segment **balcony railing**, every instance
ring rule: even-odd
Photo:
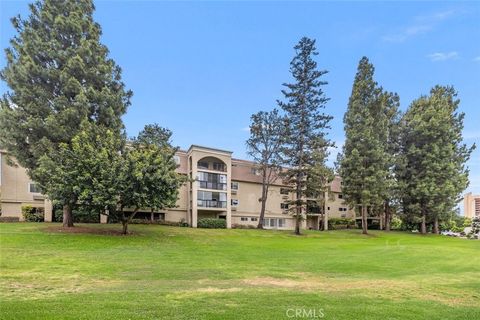
[[[314,214],[319,214],[324,213],[321,211],[323,211],[321,207],[307,207],[307,213]]]
[[[227,202],[225,201],[207,200],[197,200],[197,205],[198,207],[215,208],[226,208],[227,204]]]
[[[199,187],[202,188],[206,189],[223,190],[227,190],[227,184],[225,183],[212,182],[204,181],[199,181]]]

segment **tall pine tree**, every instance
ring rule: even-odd
[[[91,0],[68,0],[64,1],[44,0],[30,5],[30,15],[26,20],[18,16],[13,18],[12,23],[18,33],[11,41],[11,47],[6,49],[7,66],[1,71],[1,76],[11,90],[2,98],[0,113],[0,144],[26,168],[31,178],[44,185],[50,177],[35,173],[39,158],[57,148],[60,143],[70,143],[72,138],[79,130],[80,125],[84,119],[103,125],[115,131],[120,131],[123,127],[121,119],[130,103],[131,92],[126,90],[121,80],[121,70],[109,56],[107,47],[100,42],[101,30],[100,25],[93,20],[94,5]],[[64,211],[64,226],[73,226],[72,209],[77,200],[73,196],[54,200],[63,205]]]
[[[463,142],[462,134],[464,114],[458,111],[460,101],[456,98],[457,94],[453,87],[436,86],[431,91],[429,96],[423,96],[413,102],[402,119],[401,162],[398,173],[399,178],[402,189],[402,199],[405,217],[415,217],[419,219],[421,224],[420,230],[423,234],[427,232],[427,223],[433,223],[433,233],[438,233],[439,221],[449,219],[455,207],[461,198],[461,194],[468,185],[468,169],[464,166],[475,146],[467,147]]]
[[[385,195],[383,211],[384,211],[384,228],[386,231],[390,231],[392,216],[398,206],[398,198],[399,200],[398,190],[399,190],[397,177],[395,175],[396,168],[398,167],[398,161],[400,149],[400,126],[401,114],[399,110],[400,102],[399,96],[395,93],[383,92],[381,99],[381,105],[385,114],[387,123],[386,130],[382,136],[384,145],[386,170],[387,176],[385,177],[386,181],[385,191],[383,194]]]
[[[349,100],[348,109],[344,117],[344,122],[346,138],[342,153],[339,158],[339,171],[343,181],[342,192],[347,203],[361,212],[362,229],[364,234],[368,234],[368,213],[379,213],[386,199],[388,168],[385,145],[388,122],[384,107],[382,90],[373,79],[374,68],[367,58],[363,57],[359,63],[353,86],[352,93]]]
[[[318,168],[325,167],[326,158],[328,154],[327,149],[333,144],[326,138],[326,130],[332,117],[322,112],[328,100],[321,87],[328,83],[320,79],[327,71],[317,69],[317,62],[313,59],[318,53],[315,46],[315,40],[303,37],[295,47],[296,55],[290,63],[290,70],[295,81],[289,84],[283,84],[287,88],[281,91],[285,97],[285,101],[278,101],[279,105],[285,112],[288,123],[285,135],[285,143],[282,149],[282,156],[287,169],[282,172],[285,182],[293,187],[292,191],[295,196],[295,200],[289,204],[295,218],[295,234],[300,234],[300,226],[305,214],[307,202],[306,197],[314,192],[311,190],[312,184],[307,183],[308,176],[314,172],[317,175],[323,171]],[[316,176],[315,180],[322,180]]]

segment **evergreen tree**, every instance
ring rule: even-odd
[[[259,221],[256,228],[263,229],[263,225],[269,189],[271,184],[279,178],[279,173],[281,169],[280,164],[280,148],[283,144],[285,125],[285,120],[279,114],[277,108],[272,111],[268,112],[261,111],[251,116],[250,137],[247,141],[247,152],[258,165],[262,178],[262,186],[261,207]]]
[[[343,181],[342,191],[345,200],[350,206],[361,210],[363,234],[368,234],[367,216],[368,212],[375,213],[380,211],[387,196],[388,185],[386,179],[389,175],[385,143],[387,139],[387,131],[388,123],[384,105],[382,90],[373,79],[374,67],[364,56],[359,63],[353,86],[352,93],[349,100],[348,109],[344,117],[346,140],[342,153],[339,158],[339,171]]]
[[[399,138],[400,134],[400,126],[401,114],[399,110],[399,97],[396,93],[384,92],[382,94],[382,105],[385,113],[387,124],[385,133],[383,136],[383,140],[385,151],[385,161],[387,173],[386,180],[386,184],[384,206],[384,228],[386,231],[390,231],[392,216],[398,206],[398,201],[399,197],[398,192],[398,182],[395,173],[398,164],[398,160],[400,149],[400,142]]]
[[[107,127],[119,132],[123,126],[121,119],[130,103],[131,91],[126,91],[121,79],[121,70],[109,56],[107,47],[100,43],[101,28],[93,19],[94,6],[91,0],[68,0],[64,1],[44,0],[30,5],[30,15],[26,20],[18,16],[13,18],[12,22],[18,34],[11,41],[11,47],[6,49],[7,66],[1,71],[1,77],[11,89],[3,98],[0,109],[0,144],[26,168],[31,178],[41,184],[47,184],[51,176],[43,176],[36,170],[40,158],[58,148],[61,143],[70,144],[73,137],[78,133],[80,125],[84,119]],[[64,226],[73,226],[72,208],[75,204],[75,198],[68,199],[56,199],[64,204]]]
[[[449,220],[456,204],[460,201],[462,192],[468,185],[468,169],[464,166],[475,146],[467,147],[463,142],[462,134],[464,114],[457,111],[460,101],[456,98],[457,94],[453,87],[436,86],[431,91],[429,96],[423,96],[413,102],[402,119],[402,140],[401,165],[398,170],[398,174],[402,189],[402,199],[404,211],[404,218],[419,218],[421,225],[421,234],[427,233],[427,222],[433,223],[433,232],[438,233],[440,220]]]
[[[304,217],[307,202],[306,197],[312,193],[311,184],[306,182],[313,167],[319,173],[319,167],[324,166],[328,154],[327,149],[333,145],[326,137],[326,130],[332,117],[321,112],[329,99],[325,97],[322,87],[328,83],[319,79],[328,72],[317,70],[317,62],[313,59],[318,53],[315,46],[315,40],[303,37],[295,47],[296,55],[290,63],[290,70],[295,81],[289,84],[283,84],[287,88],[282,91],[286,101],[278,101],[278,105],[284,110],[287,120],[287,124],[282,152],[283,160],[286,168],[282,173],[285,183],[292,186],[292,191],[295,196],[295,201],[288,203],[295,219],[295,234],[300,234],[300,224]]]

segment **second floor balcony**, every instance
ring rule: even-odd
[[[226,183],[214,182],[203,181],[199,181],[199,188],[207,189],[220,190],[226,191],[227,189],[227,185]]]
[[[225,208],[227,207],[227,203],[226,201],[208,200],[197,200],[197,206],[203,208]]]

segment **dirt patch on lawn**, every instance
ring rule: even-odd
[[[60,233],[83,234],[88,234],[116,236],[124,236],[135,235],[135,232],[128,232],[128,235],[123,235],[120,226],[118,229],[102,228],[93,227],[77,226],[69,228],[64,227],[60,226],[50,226],[41,230],[50,233]]]
[[[329,293],[342,293],[349,292],[353,294],[372,296],[399,301],[413,298],[434,301],[451,306],[456,306],[460,305],[469,306],[473,306],[478,305],[480,299],[470,292],[453,288],[440,288],[419,283],[414,281],[377,279],[361,280],[343,279],[324,277],[317,277],[312,276],[299,279],[284,278],[262,277],[258,277],[243,279],[242,282],[250,287],[262,288],[263,287],[271,287],[287,289],[295,289],[300,291],[309,292],[317,291]]]
[[[33,274],[25,273],[22,275],[28,278],[21,277],[18,279],[0,279],[0,300],[32,300],[49,298],[59,296],[66,294],[72,294],[92,291],[101,288],[115,288],[119,286],[120,281],[112,280],[87,279],[76,275],[65,277],[51,277],[47,279],[35,280]]]

